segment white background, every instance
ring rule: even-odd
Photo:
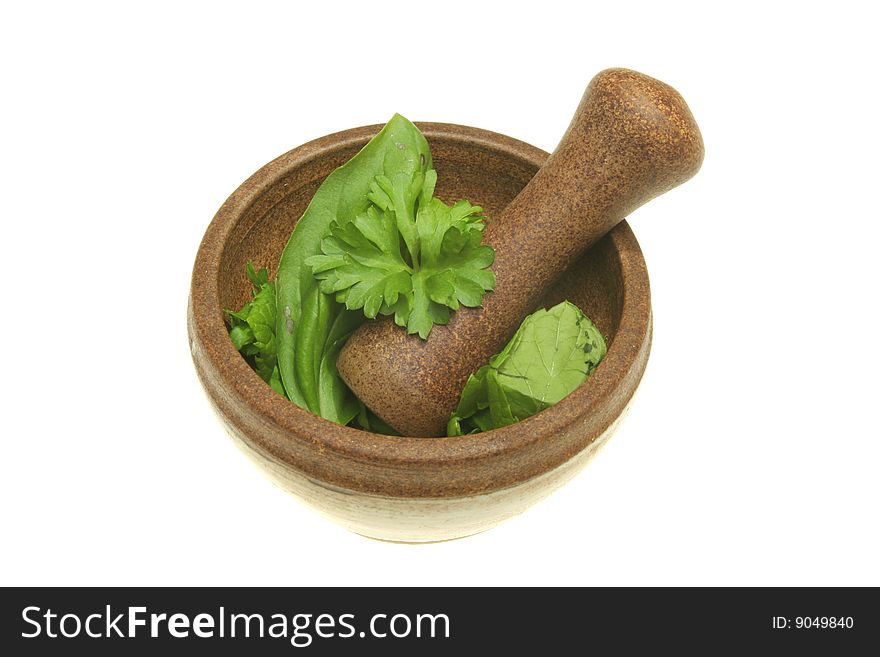
[[[862,2],[825,9],[804,3],[740,3],[719,10],[714,3],[488,3],[439,1],[432,3],[145,3],[138,9],[123,3],[6,3],[0,12],[2,236],[3,320],[0,584],[504,585],[757,584],[880,584],[878,380],[878,89],[876,24]],[[424,546],[385,544],[347,533],[274,487],[237,451],[211,412],[192,368],[184,326],[189,274],[200,239],[216,209],[245,178],[275,156],[317,136],[403,114],[409,118],[468,124],[506,133],[552,151],[591,76],[610,65],[634,68],[670,83],[685,96],[703,131],[707,155],[699,176],[630,217],[650,267],[655,317],[653,354],[636,402],[616,436],[578,478],[548,500],[494,530],[464,540]]]

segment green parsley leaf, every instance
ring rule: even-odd
[[[276,321],[275,283],[269,281],[268,269],[264,268],[256,272],[252,263],[247,262],[247,274],[253,286],[251,294],[252,300],[248,302],[238,311],[225,310],[230,322],[229,333],[233,343],[261,378],[280,394],[285,395],[277,362],[277,348],[275,335]]]
[[[505,348],[469,378],[462,392],[459,404],[448,423],[447,434],[453,436],[499,428],[527,418],[556,403],[580,386],[595,369],[607,352],[606,343],[600,331],[581,310],[566,300],[548,310],[541,309],[526,318]]]
[[[431,168],[425,172],[398,173],[393,176],[378,175],[371,185],[369,197],[371,205],[347,223],[332,222],[329,235],[320,243],[323,254],[309,257],[305,261],[319,281],[321,293],[331,294],[349,310],[363,309],[364,316],[393,315],[397,324],[426,340],[434,324],[448,324],[451,311],[463,306],[474,307],[481,305],[484,292],[494,289],[495,275],[488,268],[494,260],[494,249],[481,244],[484,221],[481,208],[463,200],[449,206],[433,196],[437,173]]]

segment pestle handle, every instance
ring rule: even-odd
[[[498,216],[488,222],[483,241],[495,248],[496,289],[484,296],[482,308],[459,308],[446,326],[435,325],[427,341],[408,335],[388,318],[364,324],[352,336],[339,354],[337,368],[350,389],[376,414],[406,436],[441,436],[468,377],[502,348],[528,313],[533,312],[544,291],[584,252],[636,208],[691,178],[698,170],[703,160],[703,143],[697,124],[681,96],[669,85],[627,69],[607,69],[592,79],[560,144],[534,177]]]

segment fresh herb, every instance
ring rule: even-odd
[[[416,127],[400,115],[395,115],[369,143],[349,161],[329,175],[321,185],[291,235],[281,257],[276,281],[277,317],[277,354],[280,373],[288,398],[303,408],[334,422],[345,424],[364,414],[363,405],[344,384],[336,369],[336,357],[351,333],[365,320],[363,312],[348,310],[333,295],[322,292],[306,259],[321,254],[321,243],[330,233],[331,222],[343,227],[373,204],[368,197],[378,175],[393,180],[403,175],[411,179],[418,172],[423,174],[431,168],[431,154],[426,140]]]
[[[526,318],[505,348],[468,379],[457,407],[448,424],[447,434],[453,436],[499,428],[525,419],[558,402],[577,388],[595,369],[607,351],[603,336],[594,324],[572,303],[565,301],[548,310],[541,309]]]
[[[285,395],[277,362],[276,321],[276,295],[275,284],[269,280],[268,270],[265,268],[255,271],[252,262],[247,262],[247,275],[253,286],[251,294],[252,298],[238,312],[226,310],[231,324],[229,333],[233,343],[263,380],[267,382],[278,394]]]
[[[438,175],[432,168],[428,170],[377,176],[370,186],[370,207],[348,222],[331,222],[330,235],[321,242],[322,254],[305,259],[311,267],[323,293],[332,294],[350,310],[362,309],[366,318],[393,314],[396,323],[426,340],[434,324],[448,324],[451,310],[457,310],[460,304],[471,307],[480,306],[485,292],[494,288],[495,278],[489,267],[494,259],[494,249],[481,245],[484,223],[480,208],[462,200],[451,206],[432,196]]]

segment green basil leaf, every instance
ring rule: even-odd
[[[525,419],[558,402],[582,384],[597,366],[607,351],[605,340],[596,326],[576,306],[566,301],[548,310],[542,309],[527,317],[504,349],[468,379],[455,412],[448,423],[448,435],[459,435],[502,427]]]

